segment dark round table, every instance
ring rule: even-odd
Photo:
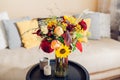
[[[50,76],[46,76],[44,75],[42,70],[40,70],[39,63],[33,66],[28,72],[26,76],[26,80],[89,80],[89,74],[87,70],[81,65],[75,62],[71,61],[67,62],[69,63],[68,72],[68,76],[67,76],[63,78],[61,78],[55,77],[54,73],[55,65],[55,60],[50,60],[50,64],[52,68],[52,74]]]

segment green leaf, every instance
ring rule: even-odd
[[[58,37],[57,40],[64,44],[64,40],[63,37]]]
[[[77,38],[82,38],[84,36],[82,34],[78,33],[76,33],[76,38],[79,39]]]
[[[74,44],[70,45],[72,46],[72,51],[75,51],[76,49],[76,45]]]

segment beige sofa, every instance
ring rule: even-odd
[[[119,62],[120,54],[120,42],[116,41],[112,39],[106,38],[102,38],[104,39],[96,40],[89,40],[89,42],[84,44],[83,45],[83,49],[84,49],[83,53],[81,53],[77,50],[74,52],[70,54],[69,59],[70,60],[74,61],[84,66],[88,71],[90,75],[90,80],[100,80],[104,79],[108,77],[119,75],[120,75],[120,60]],[[0,50],[0,80],[25,80],[26,74],[28,71],[34,64],[39,63],[39,59],[45,57],[49,57],[47,58],[53,59],[55,58],[54,53],[48,54],[45,53],[37,47],[32,48],[30,49],[26,49],[22,47],[21,48],[13,49],[6,49]]]

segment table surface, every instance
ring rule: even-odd
[[[33,66],[28,72],[26,76],[26,80],[89,80],[89,74],[87,70],[81,65],[75,62],[71,61],[68,62],[69,65],[68,70],[68,76],[67,76],[63,78],[61,78],[55,77],[54,71],[55,67],[55,60],[50,60],[50,64],[52,68],[52,75],[48,76],[46,76],[44,75],[42,70],[40,70],[39,63]]]

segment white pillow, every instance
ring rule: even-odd
[[[104,37],[110,38],[110,14],[101,13],[97,12],[88,11],[84,12],[84,14],[82,16],[82,18],[91,18],[91,24],[89,32],[90,30],[91,33],[91,37],[90,35],[89,39],[95,39],[106,38]],[[78,17],[80,15],[74,15]]]
[[[101,32],[100,30],[101,36],[101,37],[105,37],[110,38],[110,14],[99,13],[100,15],[100,26],[101,30],[100,28]]]
[[[5,29],[1,20],[8,20],[9,18],[7,12],[3,12],[1,13],[0,14],[0,49],[3,49],[7,47],[8,46],[7,39],[5,31]]]
[[[8,44],[9,48],[12,49],[16,48],[21,47],[22,44],[20,36],[17,28],[15,23],[17,22],[29,20],[31,19],[28,17],[22,17],[24,18],[20,18],[11,20],[3,20],[3,24],[5,28],[7,36]]]
[[[101,35],[100,28],[101,30],[100,25],[100,17],[99,13],[86,13],[88,14],[84,14],[83,17],[84,18],[90,18],[91,20],[91,24],[89,30],[91,32],[91,36],[90,34],[89,39],[100,39],[101,37]]]

